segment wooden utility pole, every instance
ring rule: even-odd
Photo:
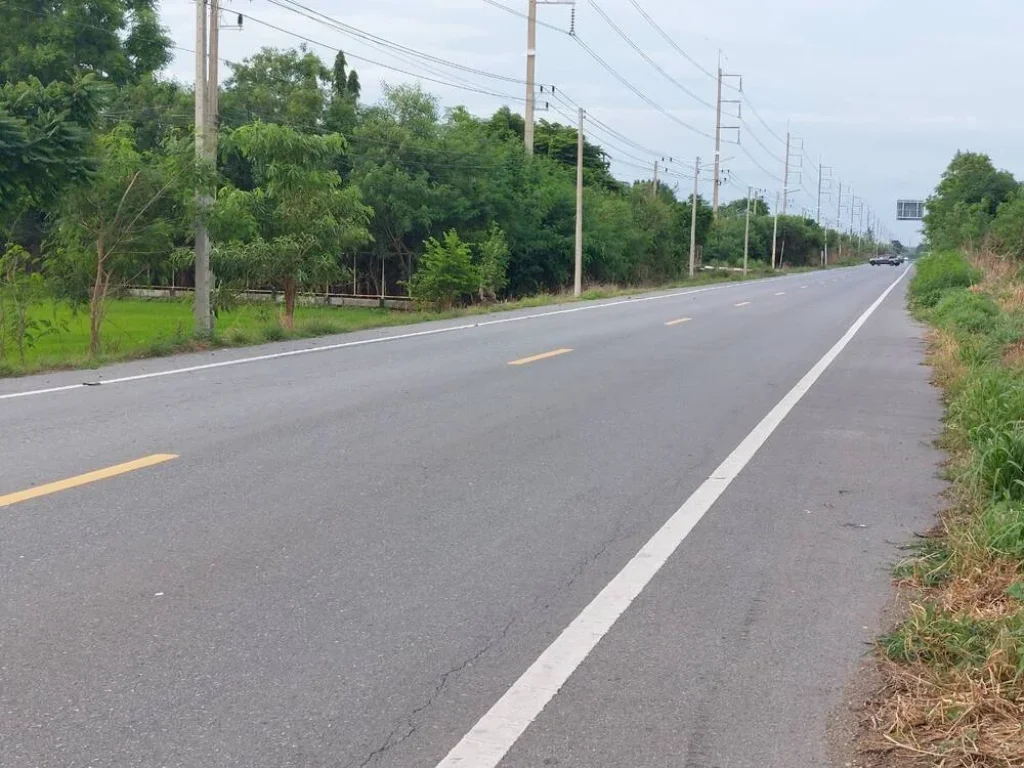
[[[575,252],[574,273],[574,296],[580,297],[582,286],[583,221],[583,169],[584,147],[584,110],[580,107],[578,122],[576,190]]]
[[[695,259],[696,237],[696,226],[699,176],[700,172],[700,157],[698,156],[695,161],[694,172],[694,186],[691,204],[691,225],[690,232],[689,265],[688,273],[691,280],[695,277]]]
[[[659,161],[655,159],[654,164],[653,182],[652,191],[652,199],[656,199],[658,191],[658,182]]]
[[[196,189],[198,208],[195,224],[194,262],[195,267],[194,314],[195,333],[208,336],[212,329],[209,282],[209,238],[204,217],[210,201],[205,189]],[[207,9],[205,0],[196,0],[195,120],[195,145],[197,161],[204,162],[208,160],[208,151],[206,147],[206,139],[209,128],[207,109],[209,105],[207,90]]]

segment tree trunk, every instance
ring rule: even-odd
[[[96,242],[97,256],[97,263],[94,284],[91,292],[89,308],[90,328],[90,344],[89,351],[90,357],[96,357],[100,351],[100,329],[102,321],[103,303],[106,291],[107,280],[104,273],[104,267],[105,255],[103,239],[101,235]]]
[[[297,290],[295,282],[291,277],[284,281],[283,290],[284,288],[285,311],[283,319],[285,327],[289,330],[294,329],[294,316]]]

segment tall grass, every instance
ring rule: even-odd
[[[938,758],[934,764],[955,768],[1024,765],[1024,501],[1024,367],[1007,363],[1008,352],[1021,346],[1023,324],[1020,301],[1006,301],[1024,289],[1024,276],[999,262],[987,262],[984,276],[960,254],[944,253],[921,258],[909,289],[909,302],[917,316],[933,325],[932,358],[937,381],[946,389],[948,407],[944,445],[951,451],[952,506],[943,516],[941,536],[928,538],[913,557],[898,566],[896,574],[914,602],[908,616],[879,641],[879,651],[888,662],[889,692],[874,719],[889,746],[898,745],[911,760],[927,755]]]

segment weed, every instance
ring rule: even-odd
[[[964,256],[955,252],[930,254],[918,260],[914,276],[909,287],[912,304],[919,308],[928,308],[936,306],[942,298],[944,292],[950,289],[970,287],[979,281],[981,274],[970,265]]]
[[[259,330],[262,337],[263,341],[270,342],[281,341],[287,338],[287,332],[279,323],[270,323]]]

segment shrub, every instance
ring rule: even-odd
[[[408,284],[410,295],[419,302],[429,302],[443,309],[449,309],[459,300],[477,290],[480,285],[480,277],[477,267],[473,264],[470,247],[462,241],[455,230],[448,230],[441,242],[432,237],[425,242],[426,251]]]
[[[955,252],[932,253],[918,261],[914,277],[909,286],[910,297],[914,305],[921,308],[930,308],[939,303],[944,292],[950,289],[970,287],[978,281],[979,276],[962,255]]]
[[[929,314],[929,318],[937,326],[955,331],[978,334],[994,332],[1000,313],[999,307],[988,296],[971,292],[966,289],[950,289],[940,294],[941,297]]]
[[[496,300],[498,295],[507,287],[508,283],[507,271],[509,262],[510,250],[505,232],[493,221],[488,230],[487,238],[478,244],[479,258],[478,272],[479,276],[479,296],[481,301],[492,302]]]

